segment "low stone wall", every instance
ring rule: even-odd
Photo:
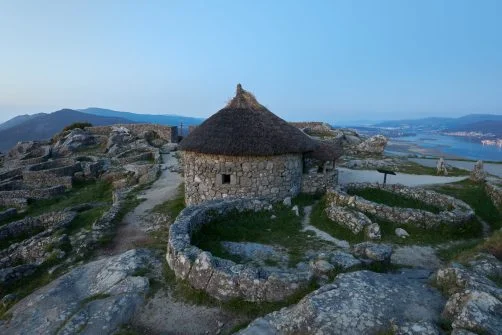
[[[335,187],[338,183],[338,171],[334,170],[321,173],[317,173],[317,169],[314,169],[303,175],[302,178],[301,192],[309,194],[325,193],[328,188]]]
[[[495,206],[500,207],[502,208],[502,186],[498,186],[494,184],[488,183],[486,183],[485,188],[485,190],[488,195],[492,200]]]
[[[110,209],[103,214],[99,219],[94,222],[91,230],[71,237],[71,242],[72,248],[75,252],[76,256],[80,258],[84,257],[94,250],[95,246],[100,243],[101,240],[113,232],[118,217],[124,205],[125,200],[128,194],[131,192],[132,188],[130,188],[125,190],[113,192],[113,203]]]
[[[23,171],[23,180],[25,184],[33,188],[39,188],[59,185],[63,185],[68,188],[72,188],[72,178],[75,173],[83,170],[80,162],[75,162],[74,160],[64,159],[60,160],[51,161],[31,166],[27,171]]]
[[[293,294],[311,280],[313,274],[309,271],[292,273],[286,272],[279,272],[269,273],[254,266],[238,264],[232,261],[216,257],[209,253],[191,245],[191,235],[202,226],[210,222],[214,218],[228,213],[233,210],[244,211],[248,210],[257,211],[272,208],[269,202],[256,199],[234,199],[232,200],[214,200],[195,206],[188,207],[182,211],[170,228],[166,259],[168,264],[178,278],[188,281],[193,288],[203,290],[218,300],[228,300],[238,298],[250,301],[281,301]]]
[[[27,207],[28,205],[28,199],[26,198],[5,197],[4,196],[3,198],[1,194],[0,197],[0,206],[5,207],[11,207],[19,209],[23,209]]]
[[[137,136],[146,131],[154,131],[158,134],[161,139],[168,141],[172,143],[177,143],[178,133],[177,126],[167,126],[155,124],[117,124],[113,127],[122,127],[126,128],[131,132]],[[84,129],[94,135],[110,135],[113,126],[97,126],[95,127],[88,127]]]
[[[443,224],[454,225],[460,225],[467,222],[473,218],[475,214],[471,207],[464,202],[455,198],[432,191],[419,188],[415,188],[398,185],[388,185],[384,186],[378,184],[359,183],[355,184],[348,184],[344,188],[340,187],[328,190],[327,195],[327,203],[336,206],[349,207],[384,220],[400,223],[409,223],[424,228],[433,228]],[[351,196],[345,190],[352,189],[369,189],[367,188],[380,189],[400,195],[403,197],[417,200],[441,208],[441,212],[437,214],[418,209],[392,207],[370,201],[358,196]]]
[[[66,189],[62,184],[57,186],[37,189],[27,189],[7,191],[0,191],[0,202],[3,198],[3,200],[13,199],[15,198],[36,199],[48,199],[53,197],[64,193]]]
[[[52,212],[50,213],[46,213],[37,217],[27,217],[21,220],[10,223],[0,227],[0,241],[24,235],[37,230],[57,229],[68,225],[75,218],[76,214],[73,212]]]
[[[23,168],[16,168],[0,174],[0,181],[5,181],[22,175]]]

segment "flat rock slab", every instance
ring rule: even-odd
[[[392,264],[408,266],[434,270],[437,269],[443,265],[442,261],[438,258],[436,254],[436,250],[432,247],[428,246],[421,246],[413,245],[411,246],[394,246],[393,253],[391,257],[391,262]]]
[[[384,274],[367,271],[360,271],[338,275],[333,283],[324,286],[303,298],[297,305],[274,312],[252,322],[246,329],[242,330],[239,334],[301,334],[305,333],[314,334],[376,334],[391,330],[393,325],[405,325],[426,322],[433,325],[437,323],[444,304],[444,300],[439,291],[426,284],[430,274],[428,270],[404,270],[400,273]]]
[[[76,268],[26,297],[13,306],[8,312],[12,317],[0,324],[0,333],[5,335],[12,334],[93,334],[105,334],[114,332],[134,315],[135,311],[143,302],[143,296],[148,291],[149,283],[147,278],[134,275],[140,270],[150,266],[156,261],[151,252],[144,250],[129,250],[123,254],[91,262]]]

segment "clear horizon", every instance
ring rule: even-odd
[[[502,20],[502,2],[487,0],[482,2],[462,1],[360,1],[356,3],[351,1],[277,2],[227,2],[223,1],[155,2],[145,4],[123,1],[74,3],[57,0],[48,3],[7,1],[0,3],[0,42],[3,47],[0,56],[0,123],[20,114],[49,113],[63,108],[82,109],[90,106],[143,114],[172,114],[206,118],[218,110],[234,95],[235,85],[239,82],[273,112],[290,121],[313,120],[337,123],[359,120],[413,119],[433,116],[456,117],[468,114],[502,114]]]

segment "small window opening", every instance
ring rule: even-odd
[[[318,166],[317,173],[320,173],[318,174],[323,173],[324,173],[324,167],[322,166]]]
[[[222,174],[222,184],[230,184],[231,179],[230,174]]]

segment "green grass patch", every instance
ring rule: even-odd
[[[442,261],[449,262],[455,260],[459,260],[459,255],[466,255],[474,253],[477,248],[480,244],[482,240],[480,239],[473,239],[459,242],[452,245],[446,248],[442,248],[438,250],[437,255]]]
[[[347,194],[359,196],[367,200],[378,203],[386,205],[393,207],[408,208],[419,209],[431,212],[437,214],[441,212],[441,208],[428,204],[422,201],[404,197],[402,195],[396,194],[386,190],[380,189],[368,188],[363,189],[348,189]]]
[[[465,202],[471,206],[479,217],[480,217],[490,225],[493,230],[501,229],[502,225],[502,214],[495,206],[485,191],[485,187],[483,183],[475,183],[468,180],[444,185],[434,188],[442,193],[448,194]]]
[[[174,198],[163,203],[155,206],[152,210],[152,212],[163,214],[168,216],[172,220],[174,220],[185,207],[184,190],[184,185],[183,183],[179,185]]]
[[[73,188],[61,195],[50,199],[36,200],[30,202],[28,207],[24,214],[25,215],[35,216],[52,211],[60,211],[66,208],[90,202],[102,202],[111,204],[112,200],[112,187],[110,183],[100,181],[95,182],[75,182]]]
[[[323,243],[309,236],[311,233],[299,231],[302,229],[301,216],[296,216],[290,208],[281,204],[276,204],[272,211],[263,211],[255,212],[251,211],[239,212],[235,210],[223,216],[215,215],[213,221],[205,225],[198,231],[193,234],[192,239],[192,243],[202,249],[209,251],[216,256],[239,261],[236,256],[228,254],[221,245],[221,241],[244,242],[252,242],[265,244],[282,246],[288,250],[290,261],[290,265],[294,265],[303,258],[305,250],[311,249]],[[313,200],[308,200],[308,196],[303,196],[300,198],[294,199],[292,203],[307,203]],[[276,216],[276,219],[271,219],[272,214]]]
[[[408,174],[425,175],[437,175],[437,169],[434,167],[427,167],[414,162],[408,161],[406,165],[400,166],[396,172],[404,173]],[[448,176],[467,176],[470,172],[466,170],[457,168],[456,167],[448,166]]]

